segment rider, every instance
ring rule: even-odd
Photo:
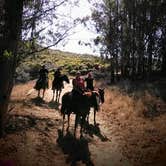
[[[89,90],[93,91],[94,89],[93,83],[94,79],[92,76],[93,75],[89,72],[87,77],[85,79],[86,85],[86,89]]]
[[[78,104],[76,104],[82,100],[82,97],[85,90],[84,80],[81,76],[81,73],[79,72],[77,72],[76,76],[73,80],[72,82],[73,86],[72,92],[73,104],[72,102],[73,107],[77,108],[78,106]]]
[[[52,89],[56,88],[54,89],[59,88],[55,86],[59,86],[63,88],[63,81],[59,80],[61,79],[61,69],[59,66],[59,68],[57,68],[57,70],[55,70],[54,74],[53,87]]]
[[[57,70],[55,70],[54,75],[54,79],[57,78],[59,78],[61,75],[61,68],[57,68]]]
[[[73,78],[73,90],[78,91],[76,92],[83,93],[85,90],[85,85],[84,80],[81,76],[81,73],[79,72],[77,72],[77,74],[75,78],[74,80]]]
[[[43,89],[43,96],[44,98],[44,93],[46,88],[48,88],[48,71],[45,67],[45,65],[43,65],[39,72],[39,78],[36,83],[34,87],[37,91],[38,89],[38,96],[40,96],[40,89]]]
[[[39,80],[42,80],[47,78],[48,76],[48,71],[45,67],[45,65],[43,65],[39,72]]]

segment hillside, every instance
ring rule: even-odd
[[[85,74],[89,71],[91,71],[93,70],[95,66],[106,67],[108,66],[108,63],[104,62],[100,57],[92,56],[94,55],[82,54],[76,54],[67,52],[63,52],[58,50],[50,50],[51,49],[48,50],[28,56],[22,60],[18,67],[16,71],[17,71],[16,77],[16,81],[20,82],[24,82],[37,78],[38,72],[41,66],[42,65],[46,65],[46,66],[50,72],[50,78],[51,76],[51,71],[52,71],[58,67],[62,67],[63,71],[63,73],[66,73],[71,75],[75,75],[78,70],[83,74]]]

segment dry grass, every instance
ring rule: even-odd
[[[121,89],[116,86],[108,87],[102,82],[96,82],[96,87],[105,87],[105,98],[106,100],[102,107],[102,109],[97,115],[98,120],[104,124],[103,128],[106,128],[106,135],[110,138],[115,138],[116,142],[121,150],[124,156],[128,158],[134,166],[165,166],[166,160],[166,124],[165,126],[166,118],[166,114],[164,114],[166,110],[166,104],[161,98],[157,97],[152,93],[146,90],[142,91],[133,91],[132,93],[128,93]],[[16,140],[26,147],[31,148],[33,153],[34,147],[36,147],[36,154],[38,154],[38,148],[45,157],[38,155],[39,159],[47,161],[47,156],[52,158],[49,163],[56,162],[58,158],[60,164],[64,159],[64,155],[59,152],[59,149],[56,150],[47,148],[55,144],[55,139],[57,136],[56,131],[59,126],[61,122],[61,118],[59,114],[53,109],[45,107],[39,107],[28,102],[30,99],[36,97],[37,93],[33,92],[30,96],[28,96],[29,90],[34,87],[34,82],[30,82],[27,84],[19,85],[14,87],[12,95],[12,105],[16,105],[14,111],[11,111],[11,114],[24,116],[25,119],[29,117],[37,117],[37,121],[36,125],[22,132],[16,132]],[[8,136],[13,138],[6,138],[6,143],[8,139],[10,139],[9,144],[14,147],[11,151],[13,151],[11,156],[18,155],[20,151],[19,148],[17,154],[15,151],[15,147],[18,148],[15,144],[14,134]],[[34,145],[32,141],[34,133],[38,138],[39,136],[38,142]],[[32,159],[37,163],[38,163],[36,156],[32,155]],[[52,96],[50,98],[46,98],[46,103],[49,103]],[[7,146],[5,150],[7,153],[11,148]],[[4,154],[2,148],[0,151],[0,156]],[[51,120],[52,126],[50,128],[50,123],[46,122]],[[24,156],[28,156],[30,157],[27,151]],[[114,148],[114,144],[110,144],[111,148]],[[46,153],[42,151],[44,145]],[[58,153],[57,157],[54,153]],[[7,158],[10,154],[6,154]],[[27,165],[31,165],[31,163],[27,163]],[[0,143],[5,144],[5,141]],[[45,130],[49,128],[49,131]],[[103,147],[107,148],[108,151],[108,147]],[[55,119],[59,119],[58,121]],[[103,150],[103,148],[99,150]],[[37,145],[40,144],[41,146]]]
[[[103,106],[103,110],[107,113],[105,117],[110,123],[110,132],[116,136],[123,153],[123,154],[133,162],[133,165],[164,165],[166,162],[166,152],[164,148],[166,148],[166,128],[165,124],[166,120],[166,114],[162,114],[166,111],[166,103],[159,98],[152,94],[147,91],[144,92],[142,96],[138,96],[137,93],[128,94],[116,87],[110,87],[106,92],[106,98],[107,100]]]

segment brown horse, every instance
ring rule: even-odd
[[[85,122],[86,118],[89,114],[90,110],[91,107],[95,108],[96,111],[99,107],[99,102],[101,99],[104,100],[104,96],[100,96],[102,93],[91,92],[82,94],[75,93],[72,91],[73,92],[68,92],[63,95],[62,97],[62,101],[61,112],[63,116],[63,123],[62,132],[64,129],[64,125],[65,115],[69,116],[68,117],[68,125],[67,130],[69,129],[70,123],[70,117],[71,113],[74,113],[76,115],[75,120],[74,136],[76,134],[76,130],[78,123],[79,118],[81,121],[81,128],[80,132],[82,137],[82,132],[83,126]]]

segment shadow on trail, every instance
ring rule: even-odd
[[[99,138],[100,138],[100,140],[104,142],[109,140],[106,136],[102,134],[100,129],[99,124],[94,125],[90,124],[87,122],[86,122],[84,126],[85,131],[84,132],[88,134],[92,137],[95,135],[96,136]]]
[[[66,160],[66,163],[71,163],[71,166],[76,166],[77,164],[77,162],[82,161],[82,163],[86,164],[86,166],[94,166],[94,165],[91,160],[90,155],[89,147],[88,145],[88,141],[83,137],[79,138],[81,139],[76,138],[69,132],[65,133],[67,134],[65,135],[64,136],[62,130],[58,130],[58,137],[57,142],[62,149],[64,154],[67,154],[68,156]]]
[[[46,102],[43,98],[39,97],[34,97],[36,98],[31,98],[33,99],[29,100],[37,106],[43,107],[47,109],[52,108],[50,109],[55,109],[59,110],[60,103],[59,103],[55,101]]]
[[[33,99],[29,100],[37,106],[42,106],[47,103],[42,99],[44,98],[38,97],[34,97],[36,98],[31,98]]]
[[[60,103],[56,101],[50,101],[48,104],[49,109],[50,108],[59,110]]]

